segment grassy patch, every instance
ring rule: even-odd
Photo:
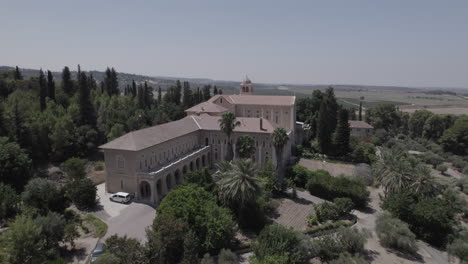
[[[103,222],[103,221],[91,214],[87,214],[85,218],[85,221],[87,221],[92,224],[95,228],[94,238],[95,237],[100,238],[104,236],[107,232],[108,227],[106,223]]]

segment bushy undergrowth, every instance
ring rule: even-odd
[[[413,254],[417,251],[416,237],[413,232],[409,229],[408,224],[396,218],[393,218],[389,213],[385,212],[378,216],[376,222],[376,232],[380,240],[380,243],[385,247],[393,248],[394,249]]]
[[[331,176],[327,171],[321,170],[317,170],[310,173],[308,181],[306,185],[307,190],[313,195],[326,199],[331,200],[335,198],[350,198],[355,205],[359,207],[364,207],[367,203],[369,194],[364,183],[355,179],[348,178],[343,176],[335,177]]]

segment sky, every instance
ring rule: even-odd
[[[468,0],[388,0],[329,0],[325,1],[227,0],[148,1],[138,0],[53,1],[45,0],[38,1],[0,0],[0,65],[47,69],[59,71],[66,65],[76,68],[77,63],[85,70],[104,70],[108,66],[115,67],[116,71],[154,76],[187,77],[239,81],[247,74],[253,82],[309,84],[350,84],[422,87],[468,87]]]

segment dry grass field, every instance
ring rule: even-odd
[[[468,115],[468,106],[428,106],[424,105],[422,106],[418,106],[414,105],[416,106],[401,106],[400,109],[401,111],[411,113],[415,112],[417,110],[422,110],[422,109],[430,111],[434,113],[435,114],[445,114],[464,115],[462,114]]]

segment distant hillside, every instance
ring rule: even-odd
[[[316,89],[323,90],[331,86],[340,91],[387,91],[410,92],[426,92],[434,93],[434,91],[448,91],[460,94],[464,94],[468,93],[468,89],[446,88],[422,87],[414,88],[408,87],[386,86],[329,84],[307,85],[289,84],[255,83],[255,94],[267,94],[288,95],[297,94],[301,96],[309,94]],[[119,88],[122,89],[133,80],[138,83],[146,82],[155,88],[160,86],[164,91],[169,86],[173,85],[177,80],[190,82],[191,88],[195,89],[204,85],[210,84],[222,89],[224,93],[228,94],[237,93],[240,81],[231,81],[215,80],[204,78],[163,77],[159,76],[148,76],[118,72]],[[23,74],[26,78],[39,76],[39,69],[26,69],[20,68]],[[91,73],[95,79],[99,82],[104,79],[104,71],[84,71],[87,73]],[[61,72],[52,72],[56,81],[61,81]],[[0,66],[0,71],[13,70],[15,67],[5,66]],[[76,78],[77,72],[72,70],[72,77]]]

